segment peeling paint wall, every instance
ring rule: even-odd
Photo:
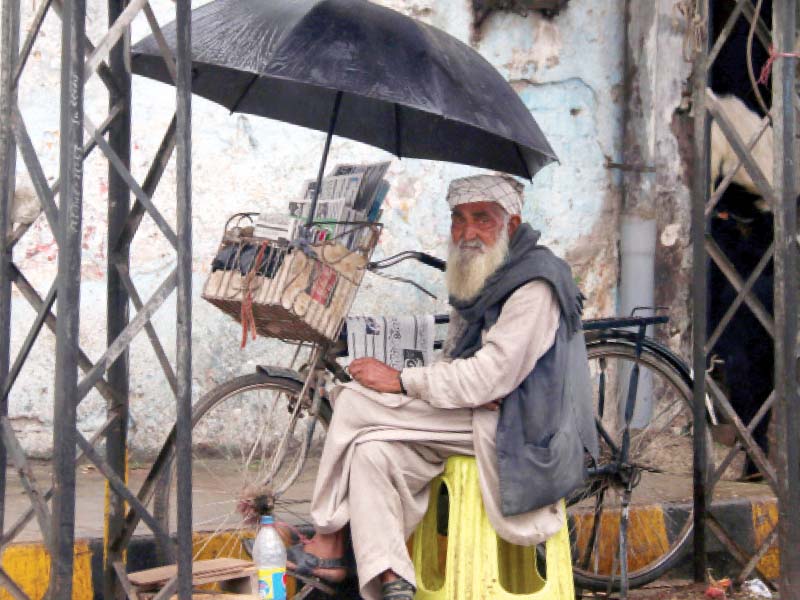
[[[621,177],[604,164],[621,160],[623,0],[572,0],[556,18],[495,12],[482,24],[480,36],[474,36],[471,0],[381,0],[386,5],[446,30],[467,44],[475,37],[475,47],[512,83],[541,126],[562,161],[543,170],[526,189],[525,218],[543,232],[543,241],[571,262],[588,301],[588,317],[614,314],[618,272],[617,241]],[[198,297],[228,214],[277,208],[298,194],[303,181],[315,176],[324,134],[250,116],[230,115],[222,108],[196,96],[193,101],[194,285],[194,398],[234,375],[250,372],[257,363],[285,362],[280,343],[261,339],[240,350],[240,327]],[[444,257],[450,217],[443,199],[449,180],[476,171],[460,165],[394,159],[388,176],[392,185],[384,217],[386,229],[377,252],[380,257],[408,249],[420,249]],[[86,163],[85,184],[81,342],[92,360],[103,354],[105,336],[105,293],[107,165],[96,152]],[[20,87],[20,107],[50,181],[57,175],[60,26],[55,14],[48,15]],[[28,452],[38,457],[49,455],[52,431],[54,337],[44,331],[10,398],[10,414]],[[135,451],[149,453],[160,447],[174,417],[174,400],[144,334],[138,337],[131,349],[131,445]],[[445,311],[443,280],[439,273],[407,263],[393,273],[414,278],[438,294],[435,302],[412,288],[367,275],[353,312],[385,314]],[[133,83],[133,172],[140,182],[174,111],[174,88],[136,77]],[[174,253],[147,216],[132,247],[132,275],[143,297],[148,297],[175,263]],[[57,247],[42,217],[15,250],[15,260],[44,296],[55,274]],[[659,192],[671,207],[686,200],[675,137],[666,127],[657,141],[672,159],[659,178]],[[380,160],[389,156],[353,141],[335,140],[329,163]],[[663,247],[678,247],[686,239],[683,209],[669,208],[661,218]],[[79,429],[90,435],[105,419],[105,403],[95,391],[79,406]],[[174,358],[175,310],[174,297],[157,312],[154,322],[170,358]],[[20,347],[34,315],[15,290],[12,352]],[[153,200],[174,223],[175,166],[171,163]],[[86,110],[96,123],[104,117],[107,98],[96,76],[87,87]],[[87,28],[94,42],[101,37],[106,21],[104,2],[91,0]],[[165,0],[151,2],[161,22],[172,19],[174,4]],[[23,27],[27,26],[40,0],[23,2]],[[143,17],[134,22],[132,38],[136,41],[148,33]],[[20,159],[17,188],[31,187]],[[659,93],[680,94],[661,76]],[[672,112],[666,108],[655,117],[673,123]],[[682,261],[669,258],[659,263],[683,269]],[[664,23],[671,40],[677,35]],[[669,295],[682,300],[681,291]]]

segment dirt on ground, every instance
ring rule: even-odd
[[[712,586],[706,583],[698,583],[688,580],[660,580],[641,588],[630,590],[628,596],[629,600],[769,600],[767,597],[753,593],[744,588],[736,589],[728,588],[724,595],[720,595],[720,586],[714,586],[714,590],[708,591]],[[620,595],[616,593],[609,595],[586,592],[580,598],[587,600],[604,600],[612,598],[618,599]],[[779,600],[778,591],[770,590],[771,600]]]

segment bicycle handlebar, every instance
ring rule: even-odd
[[[371,271],[378,271],[397,264],[408,259],[413,259],[440,271],[445,271],[446,267],[446,261],[438,258],[426,253],[418,251],[405,251],[378,261],[368,262],[367,269]]]

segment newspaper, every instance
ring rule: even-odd
[[[359,190],[352,207],[356,210],[368,212],[373,203],[378,187],[387,171],[390,164],[389,161],[371,164],[345,164],[337,165],[332,174],[334,177],[339,176],[361,174],[362,178]]]
[[[434,317],[430,315],[416,316],[386,317],[347,317],[347,334],[349,358],[373,357],[398,370],[408,367],[429,366],[433,359],[433,351],[435,332]]]
[[[291,240],[294,234],[294,221],[288,215],[272,213],[260,213],[254,227],[254,237],[262,238],[272,241],[276,241],[280,239],[284,239]]]
[[[379,218],[383,201],[389,189],[389,184],[383,179],[390,162],[370,164],[343,164],[336,167],[332,174],[323,178],[311,228],[306,234],[313,241],[337,239],[349,248],[354,249],[360,246],[365,222],[374,222]],[[288,202],[287,223],[273,215],[262,215],[264,222],[260,230],[267,239],[278,239],[285,236],[294,240],[308,221],[317,184],[315,180],[308,180],[304,183],[299,199]]]
[[[355,207],[359,191],[363,178],[363,174],[359,173],[329,176],[322,179],[322,187],[319,196],[320,200],[326,199],[341,198],[345,199],[348,206]],[[304,185],[302,197],[308,200],[313,199],[314,192],[316,188],[316,180],[309,180]]]

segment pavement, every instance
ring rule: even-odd
[[[76,502],[74,599],[102,598],[103,517],[105,510],[106,485],[103,476],[94,468],[81,467],[77,475]],[[777,504],[766,485],[723,482],[716,488],[712,512],[744,553],[752,554],[766,538],[777,521]],[[197,468],[193,472],[195,540],[195,549],[201,559],[223,554],[243,558],[239,535],[209,535],[210,531],[225,529],[238,524],[225,516],[232,513],[230,491],[241,484],[233,477],[220,476],[221,469]],[[49,559],[41,541],[41,534],[34,518],[15,541],[3,549],[2,566],[33,599],[42,598],[46,589],[49,570]],[[632,508],[631,521],[647,528],[668,527],[669,522],[682,519],[675,513],[688,509],[690,503],[674,499],[666,509],[640,498],[641,504]],[[159,565],[154,542],[147,527],[141,523],[127,553],[129,572]],[[26,495],[13,469],[9,467],[5,511],[6,529],[30,507]],[[709,534],[710,565],[717,577],[734,576],[741,570],[713,535]],[[299,498],[292,503],[291,514],[297,516],[307,511],[307,504],[298,499],[309,497],[314,481],[306,477],[291,490]],[[778,550],[773,546],[758,562],[759,572],[766,578],[776,578],[778,573]],[[49,462],[33,462],[33,473],[44,490],[51,477]],[[137,490],[147,474],[147,468],[139,468],[134,462],[129,475],[130,488]],[[691,578],[691,561],[688,557],[669,577]],[[670,518],[653,518],[654,511],[669,514]],[[12,597],[0,589],[0,600]],[[604,535],[613,536],[615,532],[609,529]],[[229,499],[221,501],[222,493]]]

